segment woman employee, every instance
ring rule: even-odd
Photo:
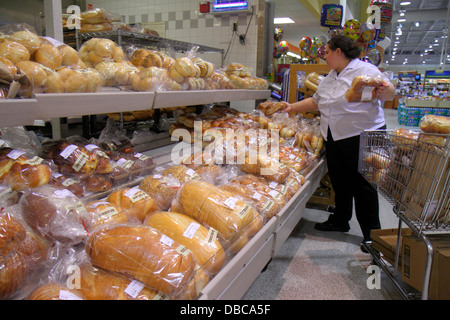
[[[380,101],[392,100],[395,88],[383,75],[376,66],[358,59],[360,51],[353,41],[345,36],[338,35],[331,38],[327,43],[324,58],[331,70],[327,76],[321,81],[314,96],[288,105],[284,111],[303,112],[315,110],[320,110],[320,129],[325,141],[327,165],[331,183],[335,192],[335,209],[326,222],[316,224],[315,228],[322,231],[336,231],[347,232],[352,215],[353,201],[355,202],[355,213],[363,234],[364,241],[370,241],[370,230],[381,228],[379,218],[379,207],[377,191],[372,187],[358,171],[358,164],[360,133],[365,130],[386,129],[383,110]],[[344,95],[351,86],[353,79],[360,75],[378,76],[384,79],[381,85],[374,88],[377,98],[366,102],[348,102]]]

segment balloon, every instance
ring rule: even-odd
[[[279,48],[282,53],[285,54],[288,52],[289,48],[288,44],[287,42],[283,40],[284,41],[280,41],[278,45],[279,45]]]
[[[359,21],[355,19],[350,19],[346,21],[343,28],[344,35],[353,40],[354,41],[358,39],[361,33],[361,25]]]
[[[378,66],[381,62],[381,56],[380,52],[376,49],[371,49],[368,53],[368,57],[370,60],[370,62],[376,66]]]
[[[321,11],[321,15],[320,22],[322,27],[337,27],[341,25],[342,21],[343,11],[343,7],[342,5],[330,4],[324,4],[322,7]]]
[[[317,57],[323,59],[324,59],[325,52],[326,48],[325,45],[323,45],[318,49],[317,53]]]
[[[334,28],[329,30],[330,38],[331,38],[338,35],[344,35],[343,30],[340,28]]]
[[[361,34],[358,40],[359,41],[366,43],[367,43],[375,39],[375,35],[376,33],[374,28],[373,25],[369,25],[368,23],[365,23],[361,24]]]
[[[312,42],[311,38],[310,38],[306,36],[302,38],[299,43],[299,48],[303,51],[308,51],[310,49]]]
[[[277,59],[281,57],[282,55],[282,53],[280,49],[275,47],[274,46],[273,53],[273,58]]]
[[[278,41],[282,40],[283,36],[283,30],[281,28],[277,27],[276,29],[275,27],[274,36],[274,40],[278,42]]]

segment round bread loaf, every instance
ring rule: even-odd
[[[32,84],[34,88],[42,87],[46,84],[47,80],[47,74],[41,64],[38,63],[33,61],[21,61],[16,63],[16,66],[25,73],[28,78]]]
[[[51,176],[51,171],[50,167],[45,164],[33,164],[21,163],[17,161],[12,165],[5,179],[5,182],[10,185],[12,189],[18,191],[22,191],[26,189],[33,188],[43,185],[47,184],[50,180]]]
[[[15,64],[16,64],[21,61],[28,61],[30,58],[30,54],[27,48],[23,45],[17,42],[6,40],[4,40],[4,41],[0,43],[0,56],[6,58]]]
[[[21,30],[23,31],[18,31],[12,34],[10,38],[12,40],[21,44],[26,47],[30,54],[31,55],[40,47],[41,43],[39,36],[32,32],[27,30]]]
[[[38,48],[34,54],[34,60],[39,63],[53,70],[55,70],[62,66],[62,56],[59,50],[54,45],[44,44]]]

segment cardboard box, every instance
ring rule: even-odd
[[[372,248],[376,250],[382,254],[384,259],[390,263],[390,264],[395,265],[395,257],[397,246],[397,241],[398,231],[397,227],[392,229],[380,229],[371,231]],[[403,228],[401,234],[402,237],[406,235],[412,235],[412,230],[408,228]],[[399,271],[401,266],[401,256],[402,240],[400,244],[399,267]]]
[[[450,267],[450,235],[429,236],[434,250],[428,296],[429,299],[450,299],[449,295]],[[424,241],[415,235],[407,235],[402,238],[402,280],[418,291],[422,291],[423,287],[423,282],[425,274],[425,268],[427,257],[427,252]]]
[[[412,221],[425,222],[432,220],[437,221],[444,218],[447,208],[443,207],[438,207],[439,201],[442,196],[446,186],[445,184],[446,176],[450,168],[450,162],[448,158],[444,156],[442,148],[419,142],[417,151],[414,158],[412,173],[401,202],[405,207],[404,215]]]

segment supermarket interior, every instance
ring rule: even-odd
[[[449,42],[450,0],[19,0],[0,3],[0,300],[269,300],[450,300],[450,62]],[[357,137],[357,160],[337,174],[336,150]],[[338,227],[335,219],[342,213],[343,193],[336,185],[351,189],[349,227]],[[379,225],[366,230],[363,209],[379,215]],[[376,193],[378,210],[374,210],[374,202],[361,200],[366,188]],[[358,52],[350,59],[345,40]]]

